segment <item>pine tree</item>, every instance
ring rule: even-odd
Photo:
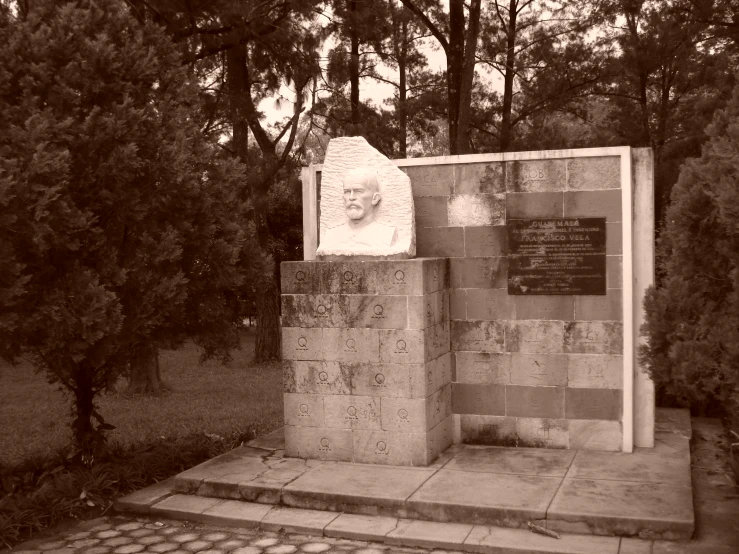
[[[239,192],[245,180],[243,167],[236,162],[219,159],[219,149],[200,132],[199,85],[188,74],[171,39],[155,24],[139,24],[120,1],[64,2],[38,0],[27,10],[0,12],[0,43],[5,46],[0,61],[0,354],[11,361],[23,356],[72,395],[74,441],[88,462],[110,426],[104,423],[94,404],[95,395],[147,349],[176,346],[191,336],[204,348],[204,356],[224,355],[238,343],[236,302],[229,301],[244,280],[245,232],[239,222]]]
[[[642,360],[647,363],[653,378],[663,392],[682,403],[704,409],[717,404],[732,410],[732,400],[739,391],[739,86],[726,108],[716,112],[712,123],[707,129],[708,140],[700,158],[689,160],[683,165],[678,182],[673,189],[660,251],[659,270],[663,273],[662,287],[650,289],[645,302],[647,318],[644,330],[649,344],[641,349]]]

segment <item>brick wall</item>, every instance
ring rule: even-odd
[[[401,167],[411,177],[416,213],[417,257],[450,257],[450,287],[451,345],[454,360],[452,406],[463,443],[620,450],[623,377],[621,181],[619,156],[585,158],[411,166]],[[606,217],[607,291],[606,296],[514,296],[507,293],[507,220],[562,217]]]

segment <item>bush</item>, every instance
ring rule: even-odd
[[[640,359],[647,367],[660,392],[680,404],[701,412],[717,408],[727,413],[737,409],[731,400],[739,391],[739,88],[736,88],[732,99],[724,110],[718,111],[706,132],[709,138],[700,158],[687,161],[681,169],[679,180],[673,190],[658,254],[658,270],[662,277],[660,286],[649,290],[645,299],[646,321],[642,330],[649,342],[640,349]]]
[[[31,458],[13,467],[0,467],[0,478],[3,490],[0,499],[0,544],[9,548],[18,543],[29,539],[40,530],[53,526],[66,519],[80,519],[96,517],[106,512],[117,498],[133,491],[164,480],[236,447],[246,438],[253,438],[252,432],[225,438],[196,434],[178,439],[131,447],[111,446],[104,458],[91,467],[70,463],[64,452],[48,458]]]

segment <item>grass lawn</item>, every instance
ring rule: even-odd
[[[253,431],[261,435],[283,425],[282,380],[282,365],[278,362],[253,365],[254,332],[242,334],[242,350],[233,352],[233,360],[225,366],[215,361],[198,364],[199,349],[191,343],[176,351],[162,351],[160,357],[162,378],[172,390],[158,397],[128,395],[124,392],[104,393],[99,397],[98,405],[105,420],[117,428],[109,434],[111,441],[130,443],[168,438],[201,432],[225,436]],[[49,384],[27,364],[14,367],[0,363],[0,463],[11,464],[31,455],[52,453],[69,444],[71,415],[68,395]],[[126,390],[124,381],[118,389]]]

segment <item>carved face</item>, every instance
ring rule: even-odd
[[[349,218],[355,221],[359,221],[367,217],[371,217],[377,204],[378,204],[381,198],[377,188],[377,183],[376,179],[369,178],[366,173],[353,172],[349,172],[344,180],[343,193],[343,197],[345,204],[346,212]]]

